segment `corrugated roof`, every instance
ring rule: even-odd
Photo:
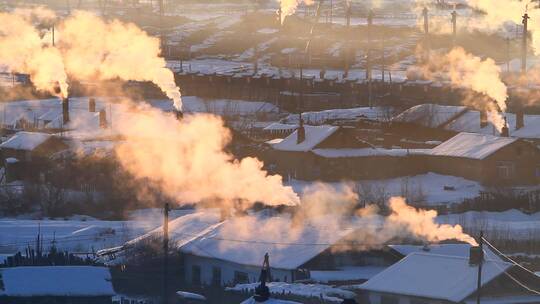
[[[500,149],[516,141],[518,138],[506,137],[501,137],[497,136],[473,133],[467,133],[463,132],[458,134],[432,149],[430,155],[468,158],[481,160],[486,158]]]
[[[412,253],[403,259],[372,278],[359,287],[363,290],[434,299],[440,299],[458,303],[476,291],[478,267],[469,265],[469,258],[461,257],[419,253]],[[512,266],[510,263],[485,259],[482,270],[482,286],[494,279]]]

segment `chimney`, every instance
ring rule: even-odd
[[[469,265],[473,266],[477,266],[478,265],[482,262],[484,258],[484,254],[482,248],[479,246],[471,246],[470,248],[469,261]]]
[[[483,128],[487,126],[488,124],[488,120],[487,111],[485,109],[481,109],[483,110],[480,110],[480,128]]]
[[[107,128],[107,124],[106,111],[103,109],[99,111],[99,124],[100,128]]]
[[[509,137],[509,130],[507,122],[506,117],[504,119],[504,125],[501,130],[501,136],[504,137]]]
[[[94,98],[90,98],[89,101],[88,106],[89,112],[96,112],[96,103]]]
[[[302,115],[300,112],[299,117],[300,117],[299,122],[299,126],[297,130],[297,144],[299,144],[305,141],[305,130],[302,117]]]
[[[457,37],[457,13],[455,10],[451,13],[452,29],[453,45],[457,44],[456,43]]]
[[[180,121],[183,119],[183,112],[176,109],[175,108],[174,112],[177,120]]]
[[[516,130],[520,129],[524,127],[524,113],[522,109],[520,109],[516,111],[516,117],[515,128]]]
[[[64,125],[68,123],[70,121],[69,116],[69,99],[68,97],[64,97],[62,100],[62,105],[63,123]]]

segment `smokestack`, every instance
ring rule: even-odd
[[[516,112],[516,117],[515,128],[516,130],[520,129],[524,127],[524,113],[522,109],[518,109]]]
[[[69,116],[69,99],[68,97],[64,97],[62,100],[62,106],[63,120],[63,124],[65,125],[70,121]]]
[[[352,11],[352,3],[348,2],[347,3],[346,20],[346,24],[347,28],[350,28],[350,23]]]
[[[526,12],[523,16],[522,24],[523,24],[522,45],[522,54],[521,71],[524,75],[525,74],[527,69],[527,62],[526,64],[527,58],[527,52],[528,42],[527,44],[528,36],[528,19],[531,19],[530,18]]]
[[[174,112],[177,120],[180,121],[183,119],[183,112],[175,109]]]
[[[106,111],[103,109],[99,111],[99,124],[100,128],[107,128],[107,124]]]
[[[504,137],[509,137],[509,130],[506,117],[504,119],[504,125],[501,130],[501,136]]]
[[[422,12],[424,20],[424,31],[426,39],[429,33],[429,25],[428,14],[428,10],[425,6]]]
[[[302,113],[300,113],[299,116],[299,127],[297,130],[297,144],[299,144],[305,141],[305,130],[302,117]]]
[[[88,108],[90,113],[91,112],[96,112],[96,103],[94,98],[90,98],[89,101]]]
[[[278,23],[280,27],[282,24],[282,11],[281,6],[278,10]]]
[[[483,110],[480,110],[480,128],[483,128],[487,126],[488,124],[488,118],[487,111],[485,109],[481,109]]]
[[[452,20],[451,18],[452,22],[453,45],[457,44],[456,43],[457,37],[457,12],[454,10],[451,14]]]

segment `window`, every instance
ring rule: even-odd
[[[249,283],[248,274],[243,272],[235,271],[234,274],[234,283],[236,284]]]
[[[504,179],[509,179],[514,178],[515,174],[515,166],[513,162],[498,162],[497,165],[497,174],[499,178]]]
[[[215,286],[220,286],[221,284],[221,268],[219,267],[213,267],[212,272],[212,285]]]
[[[200,266],[196,265],[193,265],[192,268],[192,284],[195,285],[201,285],[201,270]]]

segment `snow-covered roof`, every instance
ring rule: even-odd
[[[358,287],[363,290],[435,299],[439,299],[454,302],[461,302],[476,290],[478,268],[469,264],[469,259],[464,257],[449,256],[423,253],[412,253],[403,259],[372,278]],[[486,259],[482,268],[482,286],[494,279],[513,265],[509,263]]]
[[[482,160],[504,147],[515,142],[518,138],[506,137],[502,137],[490,135],[473,133],[468,133],[462,132],[453,137],[432,149],[430,153],[431,155],[440,156],[458,157]]]
[[[83,266],[32,266],[28,267],[17,267],[0,269],[0,277],[4,288],[0,290],[0,295],[15,297],[56,296],[113,296],[115,293],[111,281],[111,276],[108,268],[103,267]]]
[[[298,124],[287,124],[276,122],[274,122],[264,128],[264,131],[285,131],[294,130],[298,128]]]
[[[440,127],[468,110],[465,106],[448,106],[432,104],[422,104],[411,107],[393,118],[392,121],[397,122],[412,123],[426,127],[435,128]]]
[[[404,256],[417,252],[441,255],[463,257],[469,257],[471,245],[463,243],[458,243],[456,244],[432,244],[424,246],[422,245],[411,245],[405,244],[395,245],[391,245],[387,246]],[[500,260],[500,258],[488,248],[484,248],[485,255],[487,259],[496,260]]]
[[[278,143],[271,145],[274,149],[282,151],[289,151],[306,152],[311,150],[338,130],[338,127],[325,125],[321,126],[312,126],[304,125],[305,133],[305,140],[298,144],[297,139],[298,136],[296,131],[291,134],[282,141]]]
[[[307,124],[323,124],[330,120],[351,120],[366,119],[378,121],[383,120],[390,116],[388,109],[381,107],[355,107],[357,108],[337,109],[332,109],[320,111],[306,112],[302,112],[302,117]],[[284,121],[291,124],[298,124],[299,118],[299,114],[290,114]]]
[[[44,133],[31,132],[27,132],[23,131],[24,132],[19,132],[3,143],[0,146],[1,149],[9,149],[20,150],[31,151],[35,149],[53,136],[52,135]]]
[[[330,148],[322,149],[313,149],[312,152],[317,155],[326,158],[344,158],[361,157],[384,156],[392,156],[397,157],[406,156],[412,154],[421,154],[426,149],[393,149],[373,148],[352,148],[334,149]]]
[[[244,265],[260,266],[262,258],[267,252],[271,259],[271,267],[281,269],[296,269],[351,233],[355,230],[346,227],[330,233],[324,226],[328,223],[324,220],[308,223],[306,228],[299,231],[294,230],[293,221],[289,216],[277,216],[253,215],[252,219],[246,221],[243,217],[235,217],[215,226],[205,234],[192,240],[181,248],[183,252],[214,259],[222,260]],[[244,227],[246,222],[251,223],[256,227],[250,227],[250,233],[244,236],[238,231],[239,227]],[[282,227],[277,233],[275,227]]]

